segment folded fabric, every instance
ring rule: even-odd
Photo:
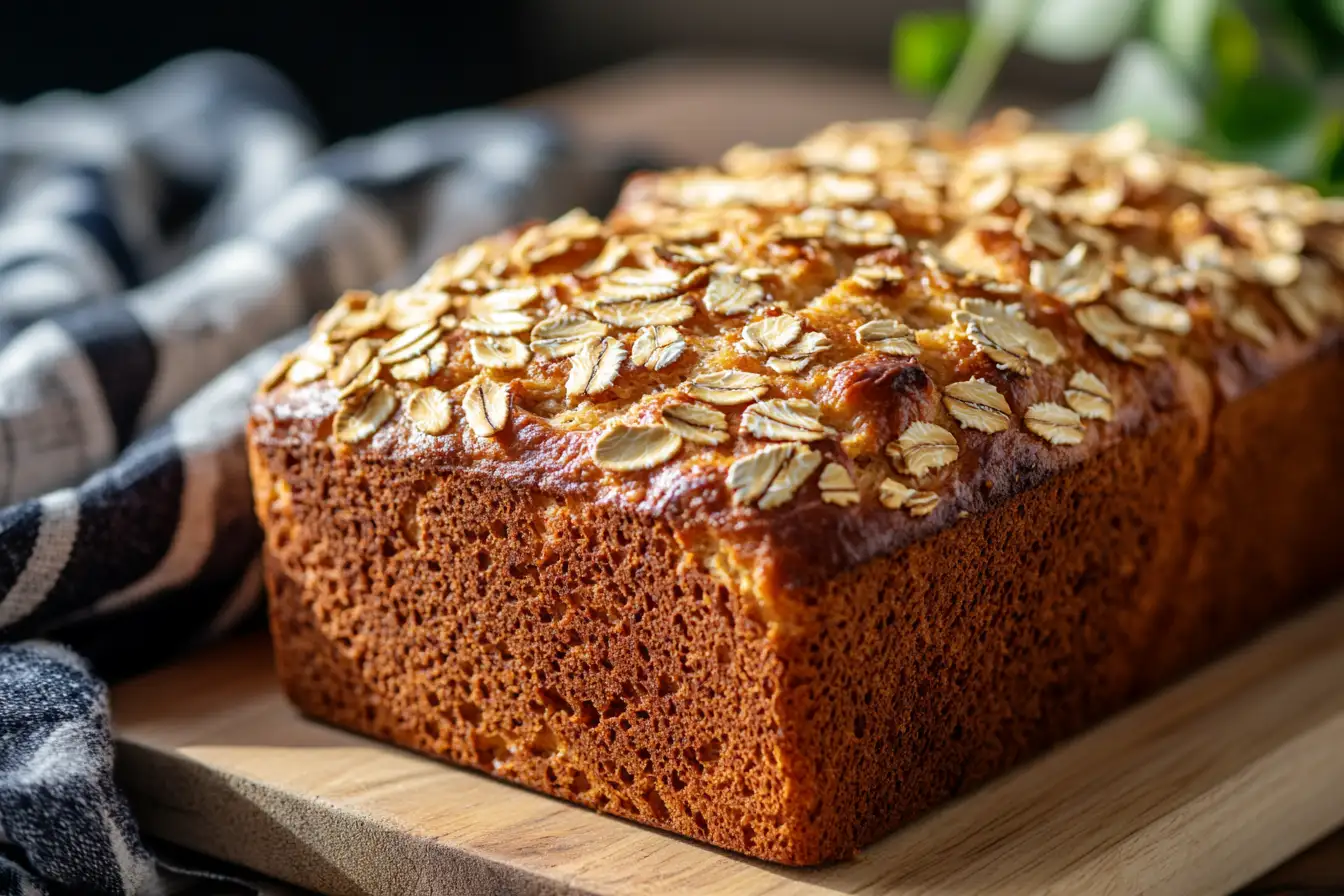
[[[0,894],[172,892],[173,875],[154,862],[113,782],[104,678],[136,673],[237,626],[254,614],[262,595],[243,440],[247,404],[257,382],[313,316],[345,288],[403,284],[445,250],[517,221],[603,204],[621,172],[578,159],[552,124],[518,112],[470,111],[416,121],[323,150],[305,104],[281,76],[251,57],[212,52],[186,57],[108,95],[54,94],[0,110],[0,767]]]

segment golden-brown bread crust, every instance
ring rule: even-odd
[[[897,124],[835,126],[789,150],[735,149],[720,168],[636,176],[606,223],[577,214],[478,243],[444,260],[408,292],[348,295],[268,382],[252,413],[252,454],[281,680],[304,711],[584,803],[776,861],[811,863],[845,855],[904,820],[1087,725],[1251,633],[1344,569],[1322,532],[1338,531],[1344,512],[1315,497],[1342,484],[1333,463],[1344,443],[1339,346],[1344,307],[1341,207],[1262,174],[1153,148],[1129,125],[1093,138],[1037,137],[1010,115],[964,139]],[[753,375],[731,402],[694,384],[728,370]]]

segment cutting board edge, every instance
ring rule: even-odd
[[[482,893],[544,893],[550,896],[604,896],[598,891],[570,886],[543,874],[456,843],[398,828],[393,821],[358,809],[330,804],[329,820],[336,824],[318,837],[304,837],[308,812],[315,797],[209,765],[190,756],[162,750],[131,735],[118,735],[115,746],[118,784],[127,792],[140,825],[153,836],[212,857],[246,867],[294,885],[338,896],[477,896]],[[241,825],[251,832],[246,840],[232,841],[218,836],[222,826]],[[398,857],[413,874],[388,877],[389,855]],[[166,793],[191,794],[187,801],[176,804],[162,798]],[[437,873],[431,878],[423,874],[432,866]],[[408,854],[406,843],[419,846]]]

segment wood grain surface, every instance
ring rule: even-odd
[[[872,846],[858,860],[811,871],[771,866],[592,812],[300,718],[277,691],[264,638],[232,642],[118,688],[113,693],[119,769],[142,823],[151,834],[310,888],[330,893],[761,894],[1173,894],[1230,892],[1344,823],[1344,597],[1339,597],[1093,732]]]

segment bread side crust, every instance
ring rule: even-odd
[[[1333,355],[1314,361],[1224,407],[1210,428],[1181,415],[1169,416],[1154,430],[923,542],[812,588],[809,598],[817,610],[808,636],[783,643],[779,657],[785,669],[807,668],[809,678],[788,692],[785,734],[814,764],[806,774],[816,789],[801,852],[809,862],[844,856],[956,795],[966,792],[1162,688],[1322,596],[1344,576],[1336,534],[1344,524],[1344,507],[1330,497],[1344,489],[1344,408],[1317,400],[1344,388],[1344,357]]]
[[[477,472],[429,470],[401,459],[335,454],[325,442],[254,421],[251,459],[260,515],[267,531],[266,570],[278,674],[289,697],[307,714],[594,808],[758,855],[789,862],[802,820],[793,764],[775,708],[784,676],[763,623],[739,596],[707,573],[669,525],[613,505],[592,505]]]

